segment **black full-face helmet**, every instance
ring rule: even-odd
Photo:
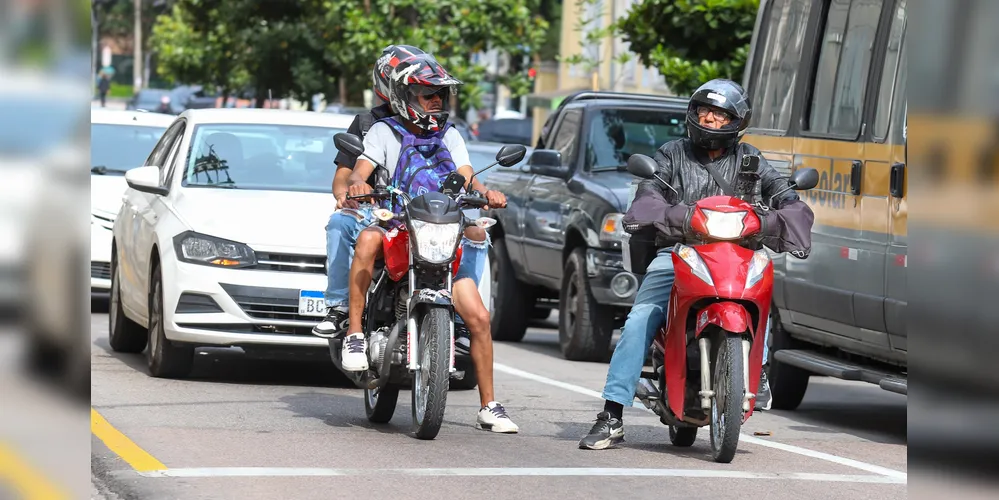
[[[714,79],[700,86],[690,97],[686,119],[688,137],[695,146],[708,150],[726,149],[736,145],[744,134],[750,120],[752,111],[749,98],[742,86],[728,79]],[[699,115],[705,107],[709,110],[723,112],[729,119],[729,123],[718,129],[705,127],[700,124]]]

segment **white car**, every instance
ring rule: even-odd
[[[91,110],[91,189],[90,246],[91,297],[100,297],[108,295],[110,288],[110,263],[113,224],[122,203],[122,197],[127,187],[124,175],[130,169],[142,166],[163,134],[176,117],[165,114],[95,108]]]
[[[148,345],[147,359],[151,375],[158,377],[183,377],[191,370],[195,346],[235,346],[247,351],[291,351],[328,347],[328,340],[311,335],[311,330],[325,314],[322,293],[326,288],[326,224],[336,204],[331,188],[335,156],[334,135],[347,129],[353,116],[285,110],[279,109],[190,109],[181,114],[153,150],[145,166],[126,172],[127,188],[113,230],[111,293],[109,312],[109,342],[115,351],[140,352]]]

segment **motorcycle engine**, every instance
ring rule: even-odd
[[[381,366],[386,350],[388,338],[388,328],[382,328],[372,333],[369,337],[369,347],[368,345],[369,362],[373,368],[377,368]]]

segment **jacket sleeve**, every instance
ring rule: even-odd
[[[799,199],[782,201],[776,210],[772,209],[761,214],[762,227],[761,232],[763,244],[774,251],[780,253],[788,252],[798,258],[804,259],[809,256],[811,248],[811,230],[814,219],[814,215],[810,207]]]
[[[656,179],[649,179],[641,182],[638,187],[634,201],[622,220],[625,231],[631,234],[649,234],[657,231],[668,239],[682,239],[689,231],[689,223],[692,212],[692,206],[677,202],[671,203],[670,200],[677,201],[674,194],[665,187]],[[659,166],[658,175],[664,179],[671,179],[673,163],[665,156],[661,148],[656,153],[654,158]]]

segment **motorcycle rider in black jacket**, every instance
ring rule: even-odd
[[[658,175],[679,192],[674,192],[657,180],[645,180],[640,183],[634,200],[622,222],[634,241],[644,237],[657,254],[649,265],[611,360],[603,393],[605,404],[590,432],[579,441],[579,448],[605,449],[624,440],[622,416],[623,406],[632,404],[645,357],[660,326],[664,323],[674,272],[670,253],[673,245],[692,236],[690,222],[696,202],[707,197],[728,194],[736,183],[743,158],[752,155],[759,157],[755,198],[766,202],[789,183],[762,156],[757,148],[740,141],[751,119],[751,108],[748,96],[742,87],[731,80],[714,79],[699,87],[690,98],[686,119],[688,137],[668,142],[660,147],[654,157],[658,165]],[[757,209],[762,225],[759,242],[777,252],[788,252],[805,259],[810,251],[813,213],[792,189],[774,198],[772,206],[761,206]]]

